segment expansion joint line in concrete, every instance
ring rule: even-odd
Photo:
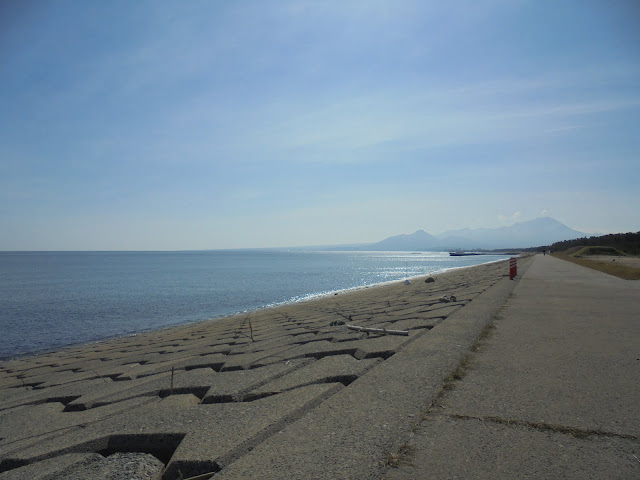
[[[568,434],[576,438],[585,438],[594,436],[623,439],[627,440],[640,441],[640,437],[626,434],[621,434],[599,430],[588,430],[560,425],[550,424],[543,422],[533,422],[516,419],[510,419],[494,416],[475,416],[467,415],[438,413],[430,412],[430,414],[443,416],[459,420],[467,420],[483,422],[490,422],[498,424],[519,427],[525,427],[544,432],[552,432]]]
[[[217,459],[215,463],[222,469],[229,465],[261,443],[265,442],[269,438],[284,430],[285,427],[297,421],[330,397],[339,392],[345,386],[338,383],[303,407],[280,419],[262,431],[244,441],[227,453]]]

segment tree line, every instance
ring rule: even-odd
[[[601,236],[584,237],[576,239],[557,242],[548,247],[553,251],[562,251],[573,247],[596,246],[604,246],[616,248],[628,254],[635,255],[640,255],[640,232],[634,232],[625,233],[609,234]]]

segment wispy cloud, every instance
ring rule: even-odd
[[[340,229],[342,241],[411,231],[421,227],[431,231],[506,223],[539,215],[542,205],[561,220],[578,219],[586,226],[597,211],[603,226],[610,220],[609,197],[628,205],[638,205],[637,121],[640,105],[638,49],[623,43],[638,33],[620,34],[610,8],[567,1],[552,8],[542,2],[496,0],[448,2],[362,0],[353,2],[281,1],[178,3],[159,0],[120,7],[112,3],[45,6],[30,13],[28,21],[2,31],[0,93],[2,128],[0,132],[0,196],[5,212],[19,212],[25,232],[35,231],[45,212],[63,240],[63,227],[89,242],[102,230],[79,225],[88,219],[137,232],[131,239],[144,238],[144,224],[152,231],[179,230],[217,245],[230,246],[257,225],[263,225],[271,244],[320,241],[332,243],[324,232]],[[631,220],[639,215],[631,209],[624,214]]]
[[[419,90],[383,91],[360,96],[340,98],[328,105],[319,105],[309,101],[305,111],[290,111],[274,125],[259,127],[252,136],[263,148],[279,150],[310,148],[352,150],[367,148],[391,142],[413,148],[427,148],[446,145],[477,143],[492,143],[547,136],[551,132],[558,134],[580,130],[593,114],[636,109],[640,106],[640,97],[632,94],[626,98],[606,98],[611,95],[603,91],[594,99],[567,101],[547,89],[544,93],[545,100],[535,101],[538,84],[526,81],[521,86],[517,81],[503,81],[504,89],[479,85],[477,89],[470,85],[460,89],[424,87]],[[528,94],[533,100],[506,100],[495,92],[509,90]],[[324,158],[328,163],[344,161],[344,156]],[[366,161],[355,155],[345,159],[349,161]],[[566,85],[556,85],[558,90]]]

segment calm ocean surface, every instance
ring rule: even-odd
[[[0,252],[0,358],[50,349],[219,317],[267,306],[296,301],[341,290],[397,280],[458,267],[475,265],[506,258],[502,256],[450,257],[447,253],[435,252],[412,253],[398,252],[319,252],[251,250],[247,251],[157,252]]]

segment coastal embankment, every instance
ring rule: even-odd
[[[384,472],[384,480],[465,479],[491,480],[500,479],[618,479],[623,480],[640,478],[640,358],[640,281],[626,280],[550,256],[537,255],[484,335],[473,347],[432,404],[394,455],[394,467]]]
[[[0,363],[0,479],[122,478],[162,479],[334,478],[367,479],[380,477],[386,460],[404,440],[495,315],[519,281],[508,280],[508,260],[450,271],[439,275],[357,290],[207,322],[167,329]],[[347,325],[408,332],[404,335],[351,330]],[[530,257],[519,259],[521,274],[531,261]]]

